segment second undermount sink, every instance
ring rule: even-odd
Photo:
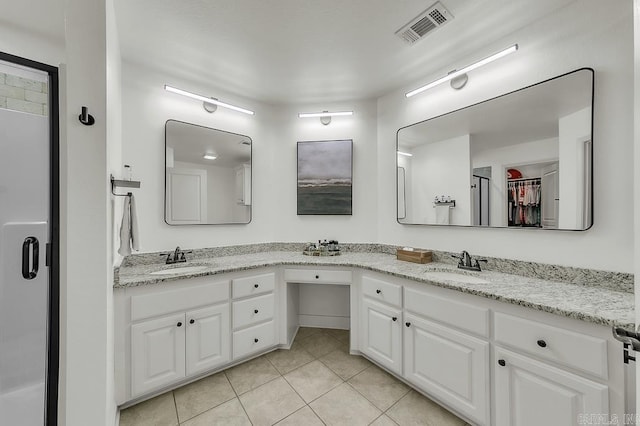
[[[197,266],[188,266],[170,267],[150,273],[152,275],[169,275],[184,274],[195,273],[203,271],[208,268],[205,266],[199,265]]]
[[[425,278],[441,279],[443,280],[459,282],[471,284],[488,284],[489,281],[479,277],[472,275],[454,272],[444,271],[429,271],[425,272]]]

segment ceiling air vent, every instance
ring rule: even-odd
[[[452,14],[439,2],[437,2],[425,11],[415,18],[408,24],[394,33],[411,45],[421,39],[426,35],[437,28],[445,24],[454,18]]]

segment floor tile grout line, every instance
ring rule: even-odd
[[[235,395],[235,398],[237,398],[239,403],[242,408],[242,409],[251,425],[253,426],[253,423],[245,408],[240,399],[240,397],[231,383],[230,379],[228,378],[226,370],[223,372],[229,384]]]
[[[173,402],[174,402],[174,406],[176,417],[177,425],[179,426],[180,424],[180,420],[178,412],[176,399],[175,396],[175,391],[173,390],[171,391]]]
[[[226,400],[195,415],[181,422],[178,413],[178,424],[181,425],[197,417],[218,407],[234,399],[237,399],[244,411],[244,407],[243,407],[238,395],[226,375],[225,371],[221,371],[221,372],[227,381],[227,383],[231,389],[234,394],[234,396]],[[175,390],[171,392],[174,394],[174,401],[176,405],[176,412],[177,410],[177,402],[175,399]],[[245,410],[245,414],[251,423],[251,421],[248,416]],[[206,377],[212,377],[216,374],[209,376]],[[218,374],[220,373],[215,373]]]
[[[325,395],[341,385],[345,383],[345,381],[340,378],[341,377],[335,375],[343,381],[322,394],[315,398],[311,401],[307,402],[298,392],[292,384],[283,376],[283,378],[289,385],[300,397],[306,405],[308,405]]]

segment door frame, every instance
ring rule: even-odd
[[[49,287],[47,363],[45,414],[45,421],[47,426],[56,426],[58,414],[59,351],[59,309],[60,293],[59,289],[60,239],[60,197],[59,148],[60,144],[59,127],[59,72],[57,67],[6,53],[0,51],[0,60],[46,72],[49,76],[49,97],[50,181],[50,210],[49,214],[50,224],[50,240],[47,244],[46,264],[48,268]]]

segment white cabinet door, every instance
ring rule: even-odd
[[[131,361],[132,371],[132,395],[137,396],[164,385],[168,384],[185,377],[185,315],[181,313],[136,324],[131,327],[132,357]]]
[[[495,351],[496,364],[494,370],[496,426],[516,426],[571,425],[584,423],[593,415],[606,417],[609,412],[608,387],[565,371],[497,347]]]
[[[186,375],[188,376],[220,366],[230,361],[230,333],[229,304],[224,304],[188,312],[186,316],[187,323],[186,340]]]
[[[489,424],[489,343],[468,335],[410,314],[404,314],[404,364],[405,378],[430,394],[435,396],[472,420],[479,425]]]
[[[362,321],[362,352],[386,368],[398,374],[402,374],[402,327],[401,310],[393,308],[365,299],[363,300]]]

